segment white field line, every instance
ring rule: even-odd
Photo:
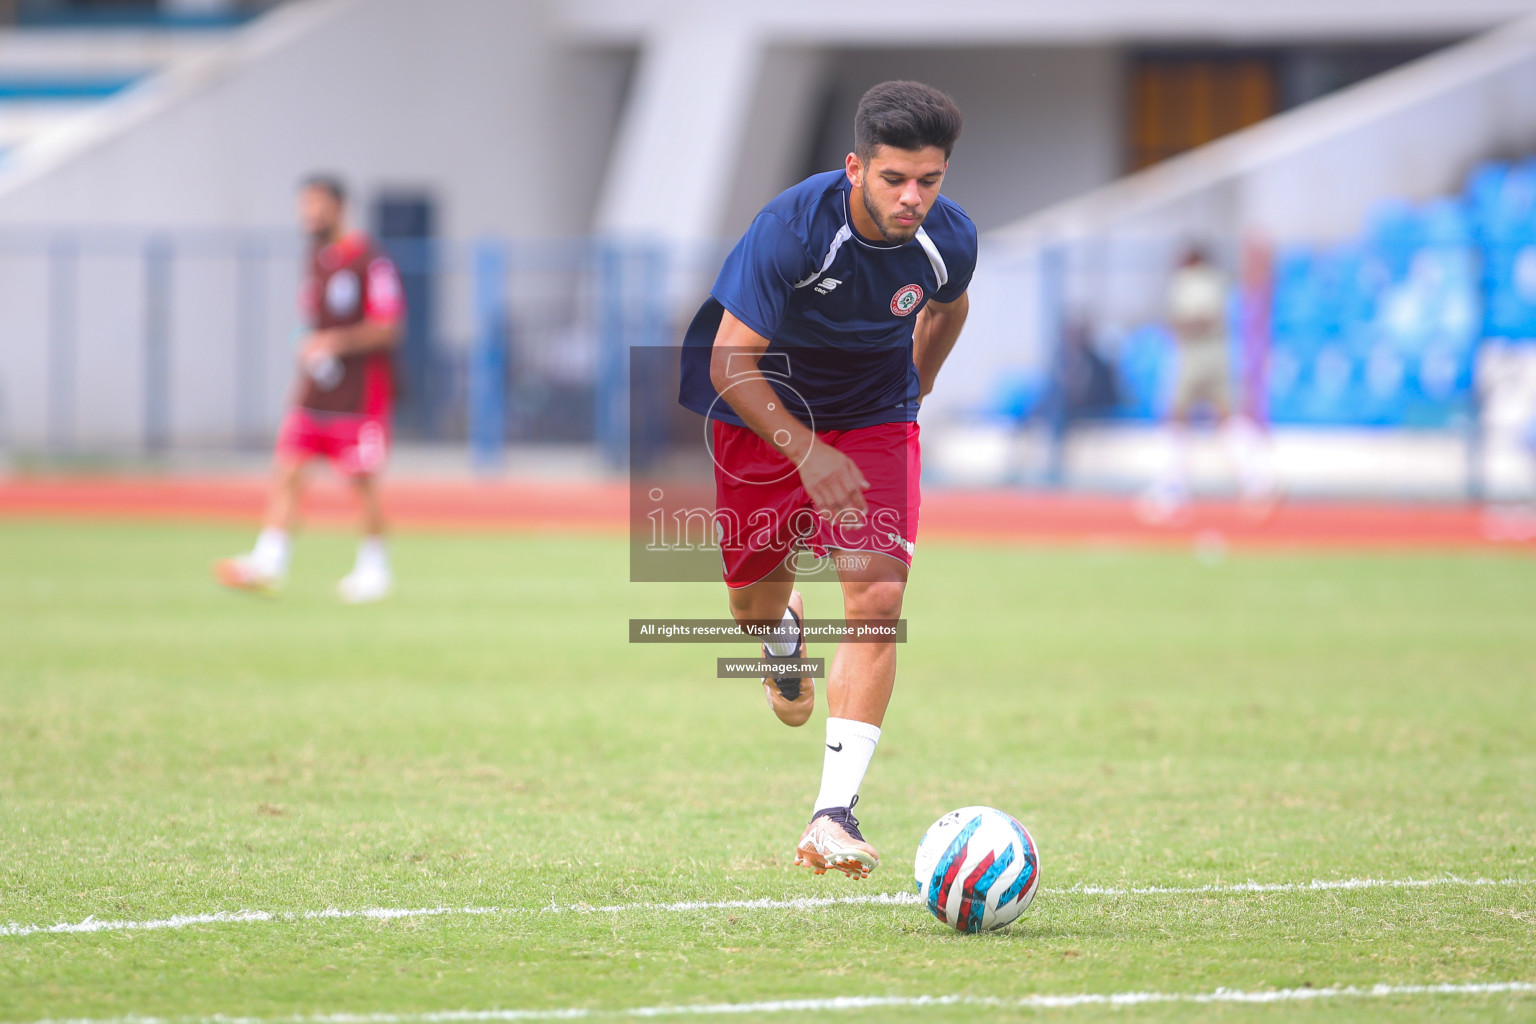
[[[554,904],[539,908],[463,907],[328,909],[291,912],[249,910],[182,915],[141,921],[96,919],[93,915],[81,921],[45,925],[12,923],[0,926],[0,938],[42,934],[61,934],[173,929],[206,924],[232,924],[356,918],[380,920],[448,916],[500,916],[546,914],[611,914],[637,911],[688,912],[711,910],[809,909],[843,905],[918,905],[922,900],[913,893],[880,893],[859,896],[676,902],[668,903],[641,902],[603,906]],[[1425,879],[1369,879],[1315,880],[1304,883],[1243,883],[1189,887],[1129,887],[1077,886],[1052,892],[1058,896],[1131,896],[1146,895],[1275,893],[1393,888],[1534,886],[1536,880],[1445,877]]]
[[[1454,875],[1426,879],[1371,879],[1315,880],[1303,883],[1256,883],[1214,884],[1190,887],[1127,887],[1123,888],[1079,885],[1058,892],[1113,896],[1169,894],[1221,894],[1266,893],[1344,890],[1380,888],[1404,888],[1409,889],[1451,886],[1463,887],[1536,885],[1536,881],[1515,879],[1461,878]]]
[[[173,929],[202,924],[269,922],[359,918],[380,920],[443,916],[493,916],[548,914],[596,914],[646,910],[666,912],[682,912],[717,909],[806,909],[845,904],[876,904],[907,905],[921,902],[915,894],[881,894],[847,897],[809,897],[780,900],[766,899],[661,903],[642,902],[604,906],[552,904],[539,908],[465,907],[327,909],[296,912],[242,911],[184,915],[141,921],[101,920],[91,916],[80,922],[49,925],[0,924],[0,937],[19,936],[41,933],[58,934],[112,931]]]
[[[1156,992],[1090,993],[1056,995],[1036,994],[1013,998],[976,997],[960,995],[897,997],[878,996],[650,1006],[607,1010],[578,1008],[539,1010],[448,1011],[407,1014],[329,1014],[259,1018],[221,1015],[166,1018],[136,1016],[96,1019],[66,1018],[35,1021],[28,1024],[475,1024],[479,1022],[505,1022],[618,1018],[640,1019],[679,1016],[703,1016],[844,1011],[883,1008],[912,1008],[954,1006],[1032,1009],[1050,1009],[1097,1005],[1121,1006],[1160,1003],[1279,1003],[1341,998],[1383,998],[1413,996],[1465,996],[1536,993],[1536,984],[1521,982],[1469,984],[1342,986],[1319,988],[1243,991],[1223,988],[1201,993]]]

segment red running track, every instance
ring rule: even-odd
[[[1182,545],[1208,543],[1250,547],[1411,548],[1536,547],[1533,541],[1495,541],[1484,535],[1484,510],[1474,505],[1355,502],[1292,502],[1280,507],[1267,522],[1257,522],[1236,503],[1200,502],[1176,523],[1152,526],[1139,521],[1129,499],[1114,497],[999,491],[932,491],[924,497],[921,538],[1003,542]],[[449,481],[395,479],[384,486],[392,523],[403,529],[622,532],[626,528],[629,495],[623,482]],[[228,478],[41,476],[0,480],[0,517],[226,522],[255,524],[262,506],[266,481],[256,478]],[[304,509],[310,522],[348,524],[354,515],[349,497],[341,485],[325,480],[310,488]]]

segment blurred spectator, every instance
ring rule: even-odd
[[[1188,248],[1171,278],[1168,293],[1168,316],[1175,343],[1174,389],[1165,438],[1165,449],[1157,478],[1138,503],[1138,511],[1145,520],[1160,522],[1176,517],[1189,501],[1189,430],[1194,412],[1205,407],[1215,416],[1235,470],[1242,499],[1256,509],[1268,511],[1276,495],[1265,438],[1247,416],[1235,408],[1227,317],[1232,287],[1198,244]]]
[[[1113,366],[1096,348],[1091,327],[1084,318],[1076,318],[1068,325],[1060,372],[1059,391],[1065,403],[1065,415],[1069,420],[1086,416],[1109,414],[1121,404],[1120,390]]]
[[[1482,530],[1485,537],[1492,541],[1525,542],[1536,540],[1536,350],[1524,340],[1495,339],[1484,343],[1478,359],[1477,380],[1480,416],[1479,429],[1484,449],[1516,449],[1526,457],[1529,470],[1524,482],[1526,491],[1522,499],[1511,493],[1508,501],[1488,503],[1483,510]]]

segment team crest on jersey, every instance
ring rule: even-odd
[[[356,310],[360,297],[360,283],[356,274],[350,270],[343,269],[329,276],[325,290],[325,302],[327,310],[332,314],[338,316],[350,315]]]
[[[918,284],[909,284],[898,290],[892,298],[890,306],[892,313],[899,316],[906,316],[916,307],[923,297],[923,290]]]

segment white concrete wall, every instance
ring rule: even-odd
[[[915,0],[722,3],[704,0],[294,0],[238,33],[230,45],[196,57],[10,156],[0,171],[0,230],[21,225],[291,228],[292,183],[322,166],[352,179],[361,209],[381,188],[418,188],[438,196],[444,235],[566,236],[595,229],[692,241],[736,230],[765,199],[807,169],[806,133],[817,116],[817,96],[830,80],[845,124],[862,84],[897,75],[930,79],[955,93],[969,117],[948,188],[986,227],[1109,179],[1118,162],[1116,50],[1131,41],[1186,40],[1204,43],[1443,37],[1489,26],[1535,7],[1536,0],[1182,0],[1177,6],[1133,0],[955,0],[941,9]],[[1316,236],[1331,228],[1343,231],[1383,177],[1407,192],[1443,189],[1482,146],[1526,147],[1536,127],[1527,40],[1506,38],[1414,80],[1417,99],[1404,103],[1405,86],[1348,91],[1349,103],[1209,148],[1014,231],[1032,239],[1087,223],[1148,232],[1244,222]],[[117,272],[81,269],[81,285],[104,288],[78,326],[82,387],[72,425],[83,443],[137,440],[139,407],[121,397],[142,389],[140,266],[125,256]],[[175,423],[179,437],[218,443],[231,437],[232,271],[213,260],[178,277],[197,284],[176,312]],[[36,252],[10,257],[13,273],[0,282],[0,398],[15,437],[35,441],[46,434],[47,260]],[[1028,351],[1035,318],[1025,270],[978,276],[976,323],[966,342]],[[292,275],[274,263],[268,283],[271,389],[284,377]],[[467,307],[463,275],[446,284],[453,312]],[[826,143],[834,166],[847,140]]]
[[[1130,40],[1198,40],[1204,42],[1267,42],[1367,38],[1379,40],[1453,36],[1482,30],[1536,10],[1532,0],[1125,0],[955,0],[939,6],[928,0],[740,0],[562,0],[559,17],[571,30],[593,38],[637,41],[668,25],[685,24],[706,18],[748,25],[757,35],[779,42],[845,46],[1118,44]]]
[[[418,189],[438,198],[441,233],[449,238],[573,236],[588,233],[633,60],[632,47],[556,39],[545,3],[535,0],[320,0],[285,5],[237,34],[224,46],[174,62],[170,70],[12,154],[0,170],[0,309],[0,442],[34,450],[61,439],[78,450],[132,450],[144,436],[145,330],[143,249],[152,233],[165,232],[174,244],[169,417],[173,440],[182,445],[227,445],[249,431],[271,432],[292,369],[290,338],[296,326],[293,197],[296,181],[318,168],[337,172],[353,185],[355,219],[366,224],[371,198],[384,189]],[[254,378],[242,385],[238,265],[231,231],[256,230],[272,240],[255,301],[261,327]],[[60,325],[51,283],[50,231],[59,227],[82,239],[71,331]],[[468,277],[462,268],[441,280],[439,342],[464,343],[471,335]],[[224,232],[217,241],[197,240],[204,227]]]
[[[661,239],[685,243],[715,236],[731,189],[730,176],[748,129],[745,113],[751,106],[766,65],[766,46],[738,23],[717,17],[705,17],[670,26],[644,42],[597,206],[596,225],[600,232],[631,238]]]
[[[1007,226],[999,233],[1013,239],[1159,238],[1256,232],[1275,240],[1324,240],[1357,235],[1372,204],[1391,195],[1419,199],[1459,192],[1468,170],[1480,159],[1536,151],[1536,20],[1518,22],[1358,84]]]
[[[943,190],[962,204],[983,231],[1114,180],[1120,171],[1121,56],[1111,47],[1086,46],[1066,48],[1012,47],[835,50],[828,56],[833,91],[823,138],[817,141],[815,165],[823,169],[839,166],[852,145],[853,120],[859,98],[868,87],[891,78],[914,78],[947,91],[962,109],[966,124]]]
[[[1233,272],[1243,239],[1309,243],[1359,236],[1372,206],[1387,196],[1420,199],[1459,192],[1471,167],[1481,159],[1536,153],[1536,17],[1511,24],[1295,109],[1183,155],[1042,210],[994,231],[991,241],[1027,264],[1033,254],[1055,245],[1065,262],[1063,314],[1088,316],[1097,327],[1111,332],[1159,317],[1165,300],[1166,272],[1188,240],[1211,242]],[[1041,317],[1032,314],[1023,321],[1024,341],[972,334],[970,341],[985,348],[976,358],[999,372],[1045,350]]]
[[[299,325],[295,288],[300,271],[298,246],[284,234],[267,233],[255,237],[187,232],[41,233],[0,228],[0,377],[0,446],[30,451],[133,453],[146,438],[148,330],[147,249],[167,242],[172,248],[165,327],[168,403],[160,408],[171,440],[178,445],[227,446],[240,441],[270,441],[293,373],[292,338]],[[242,264],[240,246],[255,239],[266,245],[253,274]]]
[[[769,198],[801,179],[812,144],[811,132],[832,68],[832,57],[825,50],[802,47],[773,47],[766,50],[750,104],[744,112],[744,130],[738,144],[735,170],[729,177],[730,186],[721,209],[715,213],[713,234],[722,238],[739,237]],[[824,169],[839,165],[840,158]]]
[[[1536,11],[1536,0],[1243,0],[1185,0],[1173,5],[1140,0],[1081,0],[1070,5],[1033,0],[958,0],[940,7],[918,0],[758,0],[724,3],[713,0],[560,0],[556,17],[572,36],[636,44],[643,51],[634,89],[599,205],[598,226],[620,234],[688,241],[732,231],[754,204],[795,179],[755,173],[730,185],[750,147],[746,113],[761,109],[763,89],[777,89],[783,102],[767,135],[796,138],[784,125],[798,120],[801,138],[815,121],[814,105],[805,104],[807,86],[819,73],[866,84],[896,76],[923,77],[951,87],[972,117],[973,164],[957,166],[952,190],[975,207],[982,223],[997,224],[1104,182],[1119,169],[1113,110],[1119,108],[1113,53],[1127,43],[1180,41],[1203,44],[1454,38]],[[773,67],[773,55],[796,54],[802,74],[788,78]],[[1024,140],[1039,130],[1050,152]],[[817,49],[830,52],[822,68],[815,67]],[[1024,48],[1033,52],[1021,62],[1012,53]],[[822,145],[822,163],[838,146]],[[1009,162],[1024,159],[1022,174]]]
[[[234,11],[238,8],[238,0],[161,0],[161,5],[164,10],[176,14],[204,15],[209,14],[216,14]]]
[[[386,186],[422,187],[440,197],[445,234],[465,237],[487,232],[532,236],[579,233],[587,228],[622,88],[626,57],[619,51],[578,50],[568,61],[555,44],[545,3],[537,0],[316,0],[283,6],[243,32],[221,52],[190,62],[110,103],[79,129],[16,153],[0,178],[0,224],[289,225],[294,182],[316,167],[332,169],[354,182],[360,198]]]

